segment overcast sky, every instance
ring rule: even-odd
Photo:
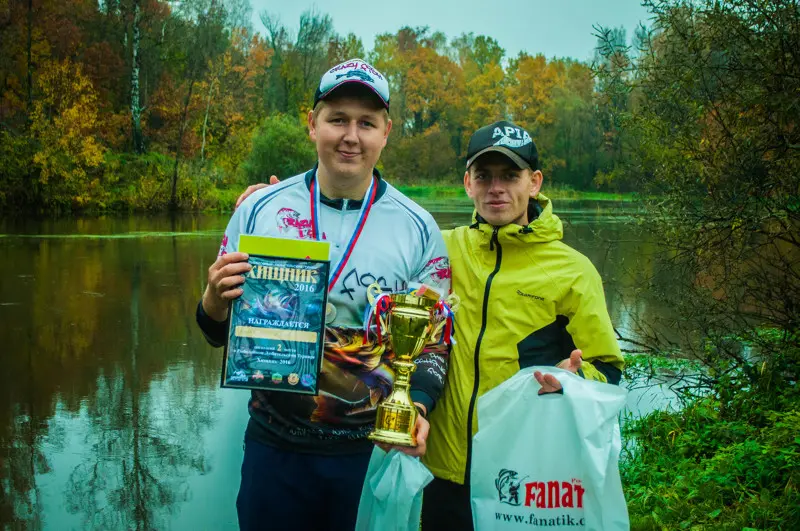
[[[639,22],[648,23],[648,14],[638,0],[390,0],[378,1],[344,0],[251,0],[253,11],[253,27],[260,32],[265,32],[258,15],[265,10],[278,15],[284,25],[296,33],[300,13],[314,6],[321,12],[331,15],[336,32],[343,35],[352,32],[361,38],[367,51],[372,49],[375,35],[383,33],[393,33],[403,26],[429,26],[432,31],[443,31],[450,39],[466,31],[493,37],[506,51],[506,56],[516,56],[521,50],[533,55],[541,53],[548,57],[570,57],[582,60],[591,60],[596,42],[591,26],[625,27],[629,40]]]

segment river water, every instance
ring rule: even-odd
[[[48,220],[13,219],[0,221],[0,522],[3,529],[236,529],[235,499],[238,487],[248,392],[219,388],[221,352],[208,347],[194,322],[194,308],[203,290],[208,265],[214,260],[228,215],[189,215],[176,217],[138,216]],[[664,311],[637,288],[644,279],[658,277],[650,246],[631,222],[638,215],[637,204],[582,201],[557,201],[555,210],[565,222],[565,241],[590,257],[604,278],[609,309],[614,323],[623,335],[636,338],[636,324]],[[471,208],[463,201],[423,202],[444,229],[469,222]],[[629,408],[637,414],[663,406],[669,397],[638,391],[631,393]]]

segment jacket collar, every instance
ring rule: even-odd
[[[563,239],[563,226],[561,221],[552,211],[552,203],[547,197],[540,193],[537,197],[529,199],[528,214],[529,222],[525,227],[513,223],[497,227],[490,225],[475,211],[473,215],[473,222],[470,228],[475,230],[488,246],[493,234],[497,233],[497,240],[501,243],[519,243],[523,244],[540,243]]]
[[[387,183],[382,179],[382,175],[377,168],[373,168],[373,176],[378,178],[378,187],[373,204],[377,202],[384,194],[387,188]],[[342,210],[344,206],[344,200],[340,198],[333,199],[327,197],[320,192],[320,202],[327,206],[338,210]],[[306,186],[310,193],[310,184],[317,171],[319,163],[317,162],[312,169],[307,172],[304,177]],[[363,200],[347,200],[347,210],[360,210],[362,205]]]

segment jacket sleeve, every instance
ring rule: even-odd
[[[577,348],[582,350],[583,360],[581,371],[586,379],[619,384],[624,363],[606,305],[601,277],[588,258],[582,257],[585,262],[582,274],[578,275],[560,302],[561,306],[559,313],[568,317],[569,321],[566,327]]]
[[[451,270],[447,250],[441,232],[431,217],[426,229],[430,233],[421,257],[417,263],[417,269],[412,275],[411,281],[426,284],[436,289],[444,296],[450,293],[451,283]]]
[[[420,356],[415,359],[416,371],[412,374],[410,394],[413,402],[418,402],[426,406],[428,414],[432,411],[443,389],[448,365],[449,351],[449,346],[443,345],[428,345]],[[412,278],[412,282],[424,283],[438,290],[444,297],[450,293],[451,270],[446,248],[440,231],[433,218],[428,215],[427,229],[430,236],[418,264],[418,269]]]
[[[224,345],[226,341],[226,337],[229,325],[229,318],[222,322],[215,321],[211,317],[207,315],[202,306],[202,300],[197,304],[196,315],[196,320],[199,327],[204,336],[210,345],[216,348]]]

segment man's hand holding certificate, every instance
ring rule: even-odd
[[[222,380],[222,387],[231,387],[291,392],[317,395],[322,356],[329,267],[327,243],[275,239],[247,235],[240,238],[239,249],[248,253],[250,268],[244,274],[244,282],[240,287],[242,294],[232,302],[227,346],[225,352]]]

